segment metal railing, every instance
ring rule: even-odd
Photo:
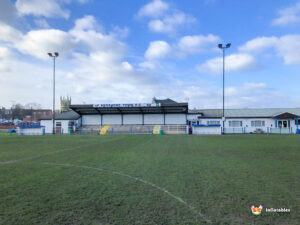
[[[244,128],[242,127],[232,127],[228,128],[224,128],[224,133],[227,134],[240,134],[244,133]]]
[[[106,135],[128,134],[130,135],[139,134],[153,134],[153,131],[154,125],[111,125],[107,130],[105,134]],[[186,134],[187,130],[186,127],[188,126],[184,125],[160,125],[163,134]],[[89,135],[87,134],[94,135],[98,135],[100,132],[103,126],[96,126],[92,125],[94,126],[83,126],[79,128],[76,129],[76,134]]]

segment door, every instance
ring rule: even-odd
[[[289,128],[290,126],[290,121],[288,120],[279,120],[278,123],[278,127],[281,128]]]
[[[61,122],[56,122],[55,133],[57,134],[61,134],[61,126],[62,126]]]

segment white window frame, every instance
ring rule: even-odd
[[[243,125],[243,121],[239,120],[230,120],[229,123],[229,127],[242,127]]]
[[[209,120],[208,122],[207,120],[207,125],[220,125],[220,121],[218,120]]]
[[[265,127],[265,121],[263,120],[252,120],[251,123],[251,127]]]

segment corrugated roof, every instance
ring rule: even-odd
[[[55,115],[55,119],[58,120],[76,120],[80,117],[79,114],[78,115],[75,111],[71,110],[68,110],[70,111],[60,113]],[[52,119],[52,115],[51,117],[44,117],[39,120],[50,120]]]
[[[169,98],[165,99],[158,99],[154,98],[155,103],[159,103],[163,105],[164,104],[176,104],[177,102]]]
[[[70,105],[70,108],[76,112],[81,115],[96,114],[151,114],[160,113],[158,114],[165,113],[182,113],[186,114],[188,111],[188,103],[172,103],[168,104],[166,103],[159,106],[142,106],[124,107],[120,106],[120,107],[100,107],[92,105]]]
[[[283,113],[289,113],[297,115],[300,117],[300,108],[253,108],[249,109],[225,109],[225,117],[273,117],[279,115]],[[204,118],[205,117],[222,117],[222,109],[197,109],[195,110],[189,110],[190,115],[191,114],[202,114]]]

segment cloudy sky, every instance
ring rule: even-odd
[[[253,0],[249,1],[231,0],[191,0],[187,1],[177,0],[62,0],[0,0],[0,106],[8,107],[17,102],[24,104],[33,102],[40,103],[43,108],[51,108],[52,100],[52,60],[46,53],[56,51],[60,53],[57,63],[56,89],[57,103],[60,96],[72,96],[72,103],[149,103],[154,95],[158,98],[171,98],[178,101],[188,101],[192,108],[219,108],[222,104],[222,53],[217,47],[218,43],[233,43],[226,53],[226,108],[279,107],[300,107],[300,0],[277,1],[271,0]]]

